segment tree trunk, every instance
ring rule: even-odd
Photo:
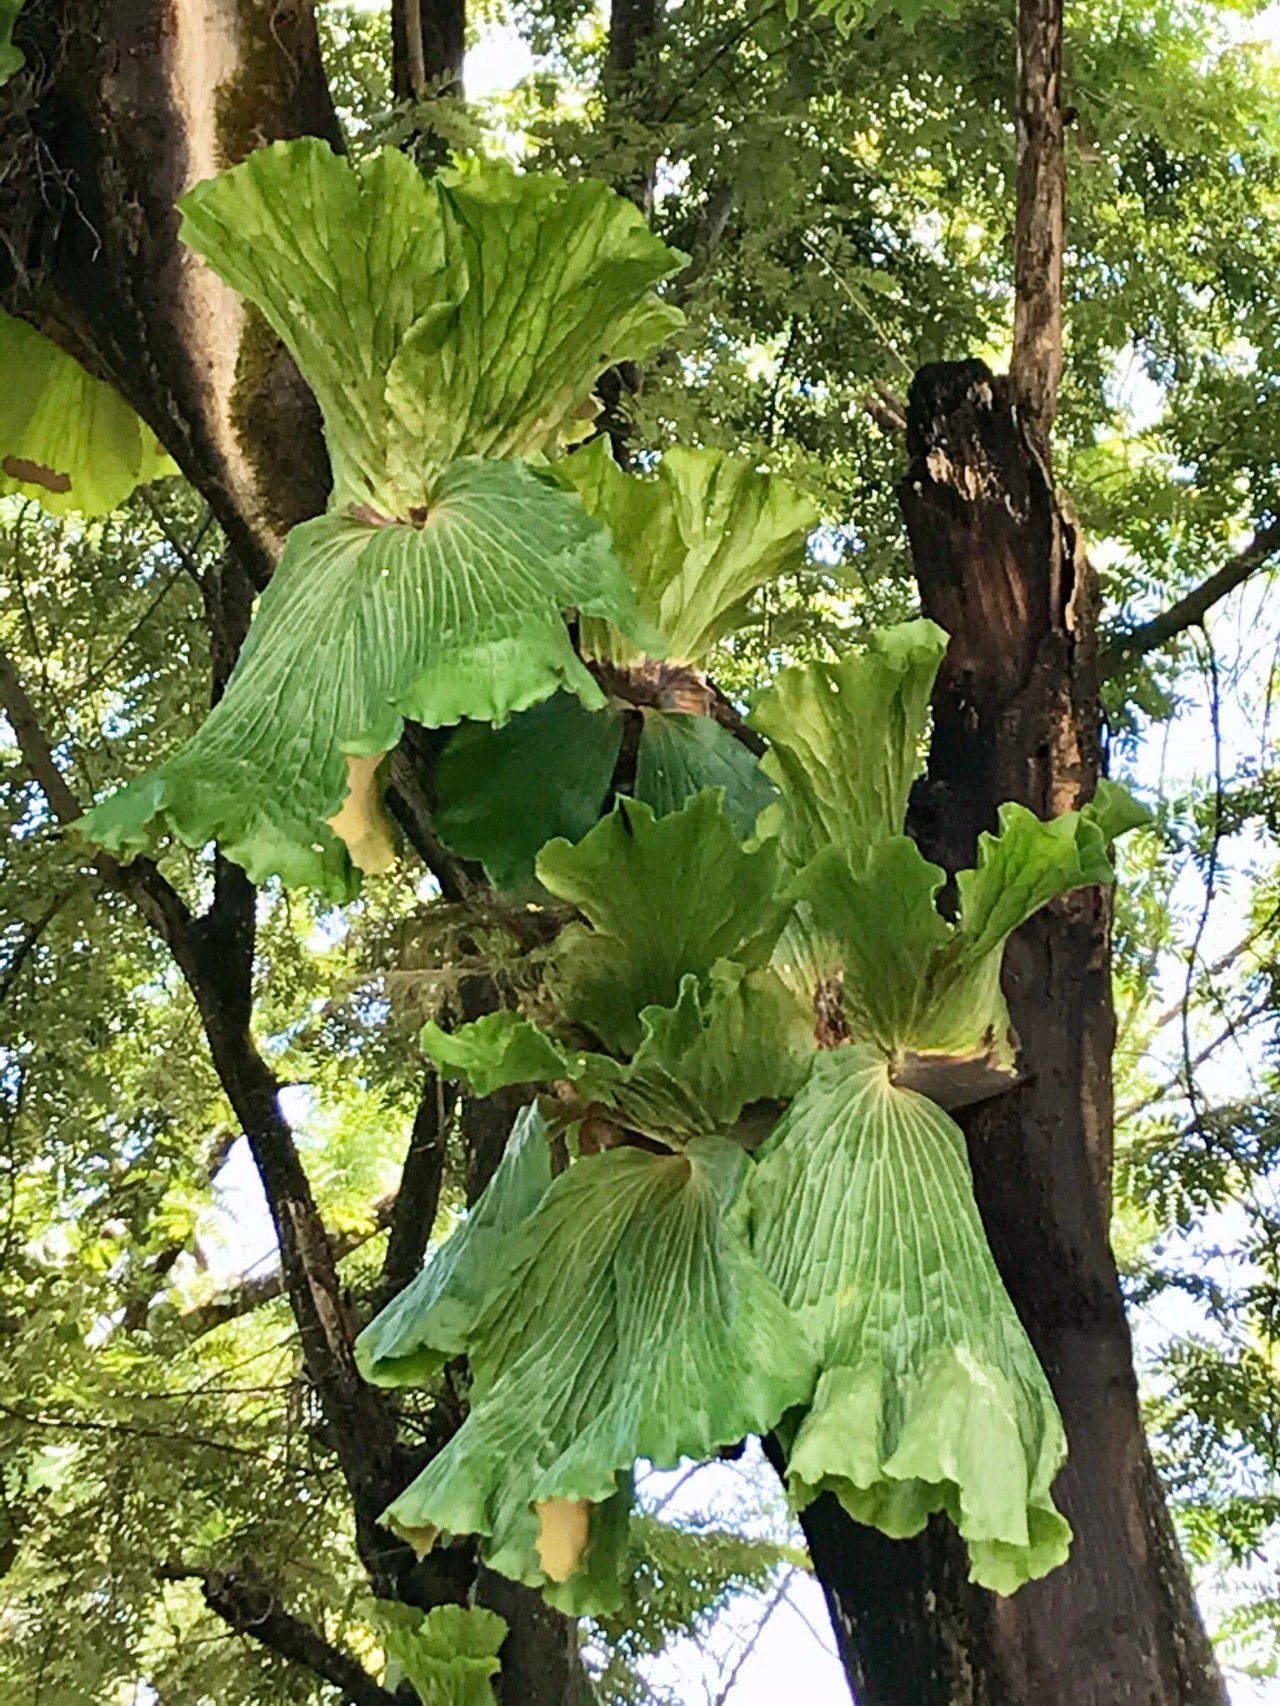
[[[29,66],[0,94],[0,232],[0,301],[39,325],[126,397],[209,501],[243,565],[258,586],[269,576],[287,528],[323,508],[330,479],[316,405],[276,337],[178,238],[177,197],[269,141],[311,133],[340,144],[308,0],[266,7],[244,0],[27,0],[20,18]]]
[[[580,1658],[576,1621],[561,1614],[545,1602],[539,1594],[482,1565],[476,1586],[476,1602],[502,1615],[510,1629],[500,1653],[502,1672],[495,1680],[498,1697],[503,1706],[588,1706],[595,1698]]]
[[[1141,1424],[1129,1333],[1108,1234],[1112,1151],[1110,902],[1108,894],[1087,888],[1054,903],[1017,933],[1006,956],[1005,987],[1022,1052],[1020,1085],[963,1115],[978,1201],[997,1263],[1062,1409],[1071,1454],[1054,1492],[1075,1533],[1070,1562],[1007,1599],[970,1586],[959,1540],[939,1518],[914,1542],[891,1542],[853,1523],[828,1499],[807,1512],[805,1526],[857,1699],[864,1706],[1200,1706],[1223,1702],[1223,1686],[1201,1625]],[[971,362],[922,368],[907,408],[909,469],[899,488],[924,610],[952,636],[933,700],[934,731],[927,773],[912,802],[912,829],[927,855],[951,871],[973,864],[978,834],[995,828],[998,803],[1013,799],[1047,816],[1084,804],[1100,776],[1095,590],[1076,530],[1056,498],[1042,444],[1008,381]]]
[[[421,101],[435,94],[461,95],[463,91],[463,65],[465,50],[465,6],[462,0],[392,0],[392,76],[393,96],[398,102]]]

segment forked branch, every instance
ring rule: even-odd
[[[339,1690],[343,1699],[355,1706],[396,1706],[396,1697],[378,1684],[351,1655],[332,1644],[310,1625],[284,1609],[274,1591],[248,1566],[237,1572],[223,1572],[172,1561],[157,1569],[162,1581],[198,1580],[206,1605],[235,1632],[248,1635],[293,1664],[299,1665]]]
[[[197,919],[152,860],[140,858],[126,865],[101,852],[93,863],[107,885],[126,895],[168,946],[196,1001],[218,1077],[252,1150],[278,1238],[282,1273],[300,1330],[307,1368],[330,1426],[336,1454],[357,1502],[370,1512],[381,1506],[398,1457],[394,1417],[385,1400],[358,1377],[332,1246],[278,1099],[280,1086],[251,1035],[252,887],[242,873],[220,862],[213,906]],[[54,817],[65,826],[81,816],[81,805],[58,765],[35,708],[11,660],[0,651],[0,704],[12,725],[27,768],[44,793]]]

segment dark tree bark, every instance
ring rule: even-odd
[[[1063,138],[1062,79],[1063,27],[1062,0],[1020,0],[1018,15],[1016,126],[1017,154],[1017,191],[1015,225],[1015,324],[1011,378],[1020,401],[1035,417],[1045,433],[1054,418],[1063,363],[1062,303],[1066,205],[1066,168]]]
[[[509,1633],[500,1652],[503,1673],[494,1681],[501,1706],[589,1706],[595,1698],[580,1658],[576,1623],[548,1606],[540,1597],[506,1577],[482,1566],[476,1586],[476,1601],[507,1619]]]
[[[392,0],[392,85],[396,101],[420,101],[434,94],[462,95],[463,89],[463,65],[465,50],[465,5],[462,0]]]
[[[1112,1144],[1110,896],[1087,888],[1049,905],[1010,941],[1003,980],[1020,1046],[1020,1083],[963,1114],[979,1208],[997,1264],[1061,1406],[1070,1454],[1054,1492],[1075,1533],[1069,1562],[1005,1600],[970,1585],[959,1536],[939,1517],[913,1542],[892,1542],[849,1521],[828,1497],[803,1518],[852,1687],[862,1706],[1214,1706],[1225,1693],[1196,1609],[1142,1426],[1128,1325],[1109,1237]],[[910,828],[927,855],[950,872],[973,865],[980,833],[997,828],[997,806],[1009,799],[1050,817],[1087,803],[1101,773],[1097,593],[1077,530],[1055,491],[1048,444],[1062,370],[1066,171],[1063,145],[1061,0],[1018,0],[1014,345],[1010,376],[997,378],[980,362],[941,363],[918,372],[906,408],[908,470],[898,489],[924,612],[951,635],[933,698],[933,737],[926,776],[913,797]]]
[[[643,69],[655,48],[660,10],[656,0],[612,0],[606,56],[606,95],[615,98],[625,93],[635,73]]]
[[[0,95],[0,303],[39,325],[127,397],[209,501],[243,567],[259,586],[269,576],[287,528],[324,507],[329,470],[314,402],[275,336],[178,239],[177,199],[185,190],[273,140],[311,133],[341,143],[322,67],[310,0],[265,7],[246,0],[28,0],[20,19],[28,66]]]
[[[434,1071],[428,1073],[412,1125],[410,1141],[390,1222],[388,1242],[371,1307],[375,1311],[384,1308],[415,1278],[421,1267],[435,1221],[443,1179],[447,1140],[442,1087]]]
[[[1075,1533],[1070,1562],[1005,1600],[970,1585],[959,1540],[940,1519],[914,1542],[891,1542],[852,1523],[828,1500],[806,1513],[805,1526],[858,1702],[871,1706],[1218,1706],[1224,1690],[1197,1613],[1141,1425],[1128,1326],[1108,1237],[1112,1134],[1109,896],[1088,888],[1054,903],[1019,932],[1006,954],[1005,989],[1021,1047],[1022,1083],[962,1115],[984,1224],[1002,1275],[1063,1411],[1071,1456],[1054,1492]],[[899,489],[925,612],[952,635],[933,701],[934,731],[927,773],[912,803],[912,829],[927,855],[951,871],[973,864],[979,833],[996,828],[996,806],[1013,799],[1048,817],[1086,803],[1100,774],[1095,588],[1074,524],[1057,501],[1041,445],[1009,381],[972,362],[922,369],[908,402],[908,472]]]

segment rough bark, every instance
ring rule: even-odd
[[[643,67],[655,48],[660,10],[656,0],[612,0],[606,56],[606,96],[614,99],[627,91],[630,79]]]
[[[494,1681],[501,1706],[587,1706],[595,1699],[580,1659],[576,1622],[551,1608],[539,1597],[508,1578],[481,1566],[476,1588],[477,1602],[505,1617],[510,1630],[499,1655],[502,1665],[501,1675]]]
[[[1063,24],[1062,0],[1019,0],[1018,17],[1016,124],[1017,174],[1015,229],[1015,320],[1011,376],[1017,397],[1047,432],[1055,413],[1063,363],[1063,323],[1062,304],[1065,237],[1066,171],[1063,138],[1062,79]]]
[[[177,238],[177,200],[185,190],[273,140],[311,134],[341,142],[320,59],[311,0],[263,6],[252,0],[28,0],[21,19],[28,69],[6,86],[0,105],[0,302],[43,328],[128,398],[210,502],[242,565],[260,585],[268,577],[287,527],[324,507],[329,472],[314,401],[275,336]]]
[[[805,1525],[861,1706],[1217,1706],[1224,1691],[1194,1605],[1140,1420],[1129,1332],[1108,1235],[1112,1133],[1109,895],[1089,888],[1053,904],[1015,936],[1007,954],[1005,985],[1026,1075],[1017,1088],[963,1113],[980,1210],[1001,1273],[1051,1382],[1066,1425],[1071,1456],[1054,1492],[1076,1535],[1069,1563],[1004,1600],[969,1585],[956,1537],[938,1520],[915,1542],[889,1542],[848,1522],[830,1502],[813,1508]],[[925,612],[952,635],[933,701],[934,731],[927,773],[912,803],[912,829],[928,855],[950,870],[972,864],[980,832],[995,828],[997,804],[1011,798],[1049,816],[1085,803],[1100,773],[1095,590],[1074,524],[1058,503],[1041,450],[1009,379],[996,379],[978,362],[923,368],[908,401],[910,468],[899,489]]]

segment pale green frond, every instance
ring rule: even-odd
[[[518,174],[503,163],[474,161],[437,178],[469,286],[447,313],[418,322],[388,376],[388,399],[401,427],[393,456],[411,471],[419,465],[441,466],[458,456],[523,457],[553,450],[577,419],[588,427],[594,410],[590,395],[600,374],[621,361],[640,361],[670,337],[684,315],[652,294],[655,285],[681,268],[685,258],[653,235],[638,208],[596,177],[570,182],[553,174]]]
[[[643,613],[666,635],[670,659],[698,665],[740,617],[744,601],[757,587],[803,566],[807,538],[818,520],[817,506],[780,477],[758,471],[745,460],[716,450],[668,448],[652,477],[622,472],[613,458],[608,441],[603,438],[556,464],[556,475],[579,492],[591,513],[611,530],[623,564],[637,588]],[[583,630],[584,653],[625,667],[639,655],[623,636],[604,624],[590,623]]]
[[[227,690],[193,740],[154,772],[132,782],[82,819],[82,834],[126,858],[146,848],[162,828],[195,847],[213,839],[257,880],[275,874],[341,899],[353,892],[352,862],[376,870],[391,854],[373,761],[396,744],[406,717],[434,727],[469,717],[498,723],[565,686],[591,706],[604,698],[572,649],[561,615],[565,608],[612,610],[626,626],[633,599],[604,534],[573,497],[520,463],[469,460],[454,464],[440,481],[431,518],[421,527],[373,525],[331,513],[293,529],[276,574],[266,590]]]
[[[812,1402],[789,1440],[788,1473],[792,1496],[802,1506],[824,1491],[833,1491],[853,1517],[896,1537],[918,1533],[933,1511],[947,1510],[967,1543],[973,1579],[1004,1594],[1065,1560],[1070,1530],[1052,1503],[1050,1488],[1067,1448],[1052,1393],[995,1268],[975,1206],[963,1133],[930,1099],[893,1085],[884,1055],[872,1047],[844,1046],[819,1056],[811,1078],[769,1141],[744,1190],[743,1211],[754,1256],[778,1287],[818,1352],[821,1371]]]
[[[813,1052],[812,1029],[788,992],[767,968],[745,973],[738,967],[725,963],[713,968],[709,981],[686,975],[674,1008],[648,1008],[641,1014],[642,1040],[626,1070],[612,1077],[583,1075],[583,1090],[605,1107],[614,1109],[623,1125],[669,1143],[713,1133],[745,1135],[736,1131],[741,1115],[755,1103],[773,1104],[769,1119],[776,1118],[779,1104],[797,1092],[807,1075]]]
[[[389,1508],[383,1519],[402,1533],[481,1534],[491,1563],[506,1569],[508,1536],[537,1516],[542,1579],[573,1583],[591,1541],[591,1511],[615,1497],[637,1457],[664,1468],[772,1427],[784,1412],[807,1397],[813,1376],[810,1353],[781,1300],[723,1221],[746,1162],[740,1148],[719,1138],[699,1138],[682,1153],[663,1157],[629,1147],[582,1159],[557,1179],[519,1236],[520,1251],[472,1336],[473,1406],[460,1432]]]
[[[674,1006],[685,974],[706,976],[719,959],[730,959],[748,969],[763,963],[776,938],[787,909],[777,899],[777,857],[770,845],[748,853],[738,841],[718,790],[708,790],[661,819],[639,802],[623,801],[576,846],[555,840],[538,855],[537,874],[547,890],[582,910],[590,925],[573,925],[563,932],[557,945],[552,986],[567,1017],[591,1030],[614,1051],[629,1052],[639,1045],[641,1009]]]
[[[495,1012],[449,1033],[429,1022],[421,1033],[424,1048],[442,1073],[464,1080],[475,1095],[489,1095],[509,1085],[566,1083],[582,1105],[610,1115],[619,1126],[676,1146],[703,1135],[735,1133],[744,1110],[758,1103],[772,1104],[772,1112],[803,1083],[813,1051],[812,1030],[792,997],[768,968],[750,972],[722,961],[704,978],[685,975],[674,1007],[646,1007],[639,1015],[640,1042],[630,1062],[565,1045],[512,1011]]]
[[[992,1092],[1014,1071],[1016,1050],[1000,980],[1004,946],[1010,934],[1050,900],[1078,888],[1113,880],[1100,830],[1084,813],[1070,813],[1045,822],[1019,805],[1001,807],[999,834],[980,837],[977,869],[958,874],[959,916],[954,926],[939,914],[937,902],[947,877],[904,835],[879,842],[857,874],[833,847],[814,858],[795,882],[801,913],[831,949],[839,995],[852,1039],[877,1045],[915,1085],[948,1106]]]
[[[502,1159],[483,1194],[448,1237],[430,1253],[425,1266],[412,1282],[366,1326],[355,1342],[356,1362],[365,1379],[378,1386],[418,1386],[468,1347],[471,1330],[501,1270],[509,1235],[530,1216],[552,1181],[547,1125],[533,1104],[516,1118]]]
[[[481,1607],[439,1605],[426,1613],[398,1601],[376,1600],[369,1616],[380,1636],[387,1656],[386,1687],[394,1690],[403,1680],[411,1684],[420,1706],[492,1706],[494,1695],[490,1680],[500,1672],[498,1654],[509,1628],[499,1614]]]
[[[443,469],[461,457],[520,458],[551,450],[603,371],[620,360],[642,358],[668,336],[682,317],[652,294],[653,285],[679,268],[682,258],[650,233],[637,209],[597,179],[574,184],[550,174],[520,174],[492,160],[429,179],[401,152],[386,148],[353,165],[313,138],[272,144],[184,196],[182,234],[232,286],[260,309],[288,346],[320,403],[335,478],[331,507],[367,509],[391,519],[409,520],[432,506]]]
[[[920,620],[872,633],[866,649],[832,664],[814,663],[785,669],[753,710],[750,721],[771,743],[761,767],[784,795],[761,827],[779,834],[784,855],[796,867],[804,864],[826,845],[837,847],[854,870],[860,869],[877,842],[903,832],[909,789],[920,767],[930,692],[948,640],[944,632],[930,621]]]
[[[464,294],[469,278],[437,189],[402,152],[386,148],[353,165],[316,138],[301,138],[259,149],[234,168],[196,186],[183,197],[181,237],[262,314],[286,344],[320,404],[333,474],[332,507],[367,506],[390,518],[405,519],[433,496],[425,466],[402,488],[391,481],[392,441],[404,429],[387,402],[388,375],[407,335],[425,317],[439,317]]]

